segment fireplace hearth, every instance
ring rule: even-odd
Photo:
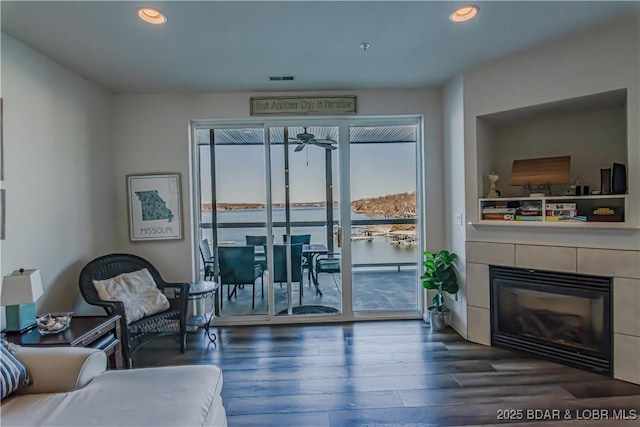
[[[611,375],[611,339],[612,335],[611,314],[611,278],[492,266],[490,270],[491,290],[491,338],[493,346],[520,350],[535,354],[547,359],[605,374]]]

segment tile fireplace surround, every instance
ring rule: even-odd
[[[628,250],[618,250],[564,246],[548,246],[511,243],[496,243],[467,241],[466,246],[466,273],[468,341],[491,346],[490,305],[490,288],[489,265],[525,268],[611,277],[613,278],[612,298],[613,302],[613,374],[614,378],[640,384],[640,251]]]

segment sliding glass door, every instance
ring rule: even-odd
[[[292,265],[285,265],[291,272],[291,279],[288,284],[279,281],[290,278],[285,275],[274,276],[275,315],[314,315],[339,314],[342,310],[341,285],[320,288],[315,272],[316,260],[334,249],[338,225],[339,193],[336,189],[339,183],[337,126],[313,126],[307,127],[269,127],[270,143],[271,211],[274,251],[279,250],[291,255]],[[274,262],[278,263],[283,258],[274,252]],[[274,273],[285,271],[274,264]],[[297,251],[301,251],[301,259],[297,258]],[[297,268],[300,261],[303,268]]]
[[[417,195],[417,125],[394,126],[354,126],[349,128],[351,207],[352,296],[353,312],[405,312],[418,310],[418,271],[416,267],[418,259]]]
[[[243,124],[203,123],[195,125],[197,198],[198,270],[201,277],[222,283],[217,310],[219,317],[233,319],[252,318],[264,323],[297,316],[352,318],[396,315],[400,317],[417,317],[420,309],[418,271],[420,230],[417,203],[420,191],[419,180],[418,140],[419,118],[388,124],[352,125],[345,119],[293,119],[287,122],[248,122]]]
[[[199,155],[198,160],[200,183],[200,210],[199,245],[201,269],[206,264],[202,246],[207,245],[215,263],[215,280],[222,284],[218,306],[218,315],[225,316],[267,315],[269,311],[268,285],[261,271],[255,272],[255,279],[230,272],[244,268],[246,261],[240,252],[230,248],[246,246],[248,236],[266,236],[266,178],[264,156],[264,129],[247,127],[200,129],[196,131]],[[251,254],[254,263],[266,269],[263,254]]]
[[[248,127],[222,127],[196,130],[198,152],[200,264],[203,278],[215,280],[222,284],[217,313],[222,317],[309,315],[341,314],[342,308],[341,285],[336,277],[332,287],[321,289],[314,268],[317,259],[333,253],[338,229],[339,188],[337,127],[328,126],[300,127],[277,126]],[[247,261],[242,253],[247,246],[253,246],[252,261],[256,268],[254,277],[246,274]],[[215,268],[212,277],[205,277],[208,253]]]

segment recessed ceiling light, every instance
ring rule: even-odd
[[[464,22],[470,20],[476,16],[479,10],[478,6],[474,5],[466,5],[458,8],[451,13],[449,19],[454,22]]]
[[[163,24],[167,22],[167,18],[162,12],[154,8],[150,8],[142,8],[138,10],[138,16],[144,21],[151,24],[159,25]]]

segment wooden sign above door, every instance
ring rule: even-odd
[[[333,96],[311,97],[250,97],[250,116],[280,115],[339,115],[356,114],[357,100],[357,96]]]

